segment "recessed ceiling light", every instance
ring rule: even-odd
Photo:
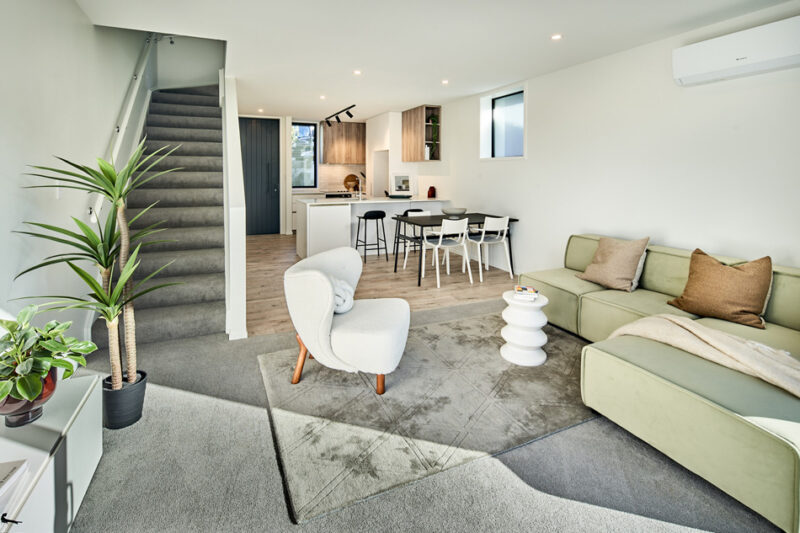
[[[360,75],[362,74],[361,70],[356,69],[356,70],[353,71],[353,74],[356,75]]]
[[[443,79],[441,83],[444,85],[448,85],[449,84],[449,80],[445,79]]]
[[[264,110],[261,108],[260,107],[257,111],[260,113],[263,113]]]
[[[557,33],[558,34],[555,34],[551,35],[551,40],[556,41],[557,41],[561,40],[563,36],[562,35]]]
[[[326,98],[326,96],[324,95],[320,95],[320,99],[323,100],[327,99]]]

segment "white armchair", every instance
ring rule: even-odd
[[[284,274],[285,295],[291,319],[296,330],[300,351],[292,380],[293,385],[299,382],[307,354],[327,368],[352,372],[377,373],[376,393],[383,394],[385,387],[385,375],[395,370],[399,363],[406,345],[410,319],[410,309],[406,300],[395,298],[355,300],[352,310],[343,314],[334,314],[334,290],[331,278],[338,278],[356,288],[362,272],[362,261],[357,251],[348,247],[341,247],[311,256],[293,265]]]

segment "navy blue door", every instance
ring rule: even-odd
[[[279,119],[239,118],[246,202],[246,231],[248,235],[261,234],[274,234],[280,232],[280,187],[279,164],[280,159],[279,134]]]

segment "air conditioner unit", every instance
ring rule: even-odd
[[[673,50],[673,76],[678,85],[687,86],[738,77],[752,75],[764,72],[800,66],[800,15],[790,18],[686,46]]]

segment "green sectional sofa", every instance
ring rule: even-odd
[[[727,368],[665,344],[642,338],[626,336],[606,340],[616,328],[639,318],[660,313],[688,316],[710,327],[786,350],[800,360],[800,268],[774,267],[773,287],[765,315],[766,329],[762,330],[712,318],[700,318],[668,305],[667,301],[681,293],[688,278],[690,251],[649,245],[639,288],[631,293],[609,290],[574,277],[591,262],[599,239],[597,235],[572,235],[567,245],[564,268],[521,274],[519,283],[534,286],[551,301],[544,310],[551,323],[594,342],[583,349],[581,386],[583,402],[756,511],[787,532],[800,533],[800,398],[758,379]],[[714,256],[722,262],[734,265],[744,260]]]

